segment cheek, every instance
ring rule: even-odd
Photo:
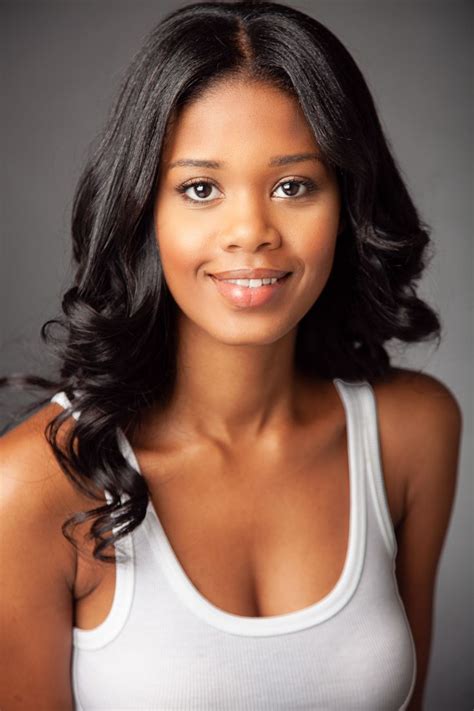
[[[196,269],[196,250],[192,248],[192,240],[177,236],[175,231],[168,236],[165,232],[157,233],[158,245],[160,250],[160,254],[165,274],[173,278],[178,279],[181,272],[185,272],[189,274],[189,270]]]
[[[305,262],[306,268],[310,272],[328,276],[333,262],[338,234],[339,222],[339,211],[337,201],[330,201],[330,204],[322,206],[311,225],[308,225],[304,233],[303,243],[300,246],[300,255]]]
[[[334,258],[337,236],[337,229],[324,236],[320,233],[313,238],[307,247],[306,260],[307,268],[319,273],[329,275]]]
[[[339,215],[336,203],[319,210],[311,224],[306,224],[305,229],[300,231],[297,248],[295,245],[295,251],[302,263],[302,275],[300,286],[305,309],[310,308],[318,298],[325,287],[331,273],[334,262],[336,246],[338,237]]]
[[[202,256],[199,251],[198,238],[193,233],[192,225],[177,220],[176,214],[172,215],[173,210],[167,210],[164,203],[155,215],[154,225],[156,238],[165,277],[168,284],[172,289],[173,284],[179,284],[180,280],[187,277],[199,268],[199,260]]]

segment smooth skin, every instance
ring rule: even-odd
[[[140,427],[129,435],[165,528],[181,563],[202,594],[222,609],[246,616],[279,614],[314,603],[330,591],[339,577],[346,550],[348,509],[345,415],[333,385],[318,379],[307,382],[292,367],[297,324],[324,288],[332,267],[336,241],[341,233],[340,196],[334,173],[318,159],[269,166],[272,158],[320,151],[296,101],[268,86],[235,81],[218,85],[184,110],[172,128],[162,159],[155,209],[155,230],[167,283],[179,307],[178,379],[172,401],[165,411],[144,411]],[[61,408],[52,403],[1,438],[0,552],[3,575],[1,607],[2,651],[0,706],[5,711],[24,709],[63,711],[73,708],[70,669],[73,624],[89,630],[105,618],[113,599],[114,569],[76,554],[61,534],[60,523],[74,510],[93,508],[91,502],[75,492],[60,470],[43,435],[44,426]],[[462,421],[459,405],[450,390],[435,377],[395,368],[388,377],[374,386],[377,401],[384,480],[398,545],[397,580],[415,641],[418,667],[417,683],[408,711],[420,711],[429,659],[436,574],[454,502]],[[266,267],[293,271],[284,297],[255,310],[232,307],[218,294],[208,273],[244,267]],[[266,562],[283,556],[295,573],[283,580]],[[221,167],[170,165],[185,159],[219,161]],[[330,540],[323,567],[308,565]],[[194,178],[203,183],[187,189],[188,202],[177,189]],[[300,181],[312,181],[318,188],[308,193]],[[314,517],[316,508],[326,514]]]

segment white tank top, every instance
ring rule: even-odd
[[[119,711],[274,711],[278,710],[339,711],[402,711],[407,708],[414,686],[417,672],[415,646],[395,576],[396,540],[387,502],[380,457],[375,394],[367,381],[353,383],[337,378],[333,381],[343,403],[347,422],[350,487],[350,517],[348,546],[343,570],[335,587],[315,604],[290,613],[264,617],[250,617],[231,614],[212,604],[194,587],[175,554],[150,500],[144,521],[116,547],[130,556],[129,562],[116,563],[116,584],[112,607],[106,619],[92,630],[73,629],[72,681],[76,711]],[[131,465],[140,472],[138,462],[121,428],[117,430],[120,449]],[[64,393],[58,393],[51,399],[66,408],[70,403]]]

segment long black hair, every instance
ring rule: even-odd
[[[117,427],[127,431],[144,407],[158,403],[165,407],[173,391],[176,370],[176,305],[165,282],[152,218],[161,156],[169,128],[184,106],[194,101],[216,81],[241,77],[273,86],[297,99],[326,161],[335,168],[341,194],[344,227],[337,239],[333,268],[323,292],[298,324],[294,367],[308,375],[349,380],[373,380],[385,376],[392,366],[385,346],[392,338],[408,343],[440,336],[441,324],[434,310],[417,297],[415,286],[426,265],[429,227],[420,220],[385,138],[370,92],[356,63],[340,41],[317,20],[292,7],[273,2],[246,0],[239,2],[197,2],[169,13],[151,32],[126,73],[115,104],[95,150],[80,177],[73,204],[72,227],[74,279],[62,298],[62,315],[43,324],[41,336],[59,355],[58,378],[54,381],[32,375],[3,377],[1,383],[41,386],[49,395],[32,407],[45,404],[53,393],[64,390],[73,404],[48,423],[44,433],[62,469],[81,492],[98,502],[97,490],[110,492],[110,501],[86,512],[78,512],[63,523],[63,534],[76,546],[70,528],[91,518],[95,558],[113,561],[102,551],[138,526],[145,516],[149,493],[145,480],[124,458],[117,443]],[[81,413],[62,448],[57,441],[59,429],[74,409]]]

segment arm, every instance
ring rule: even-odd
[[[423,711],[423,697],[430,656],[436,578],[438,565],[449,525],[455,495],[462,424],[462,415],[458,403],[448,388],[431,376],[415,374],[402,387],[400,407],[405,412],[405,425],[400,425],[403,429],[402,463],[406,476],[404,516],[396,532],[398,548],[396,567],[397,582],[414,638],[417,658],[417,679],[408,711]]]
[[[55,460],[42,433],[46,421],[42,412],[11,431],[0,440],[0,563],[2,583],[0,589],[0,644],[2,661],[0,667],[0,706],[3,711],[72,711],[73,705],[70,677],[75,559],[72,547],[63,537],[60,527],[70,508],[71,500],[70,486]],[[52,412],[48,405],[50,420]]]

